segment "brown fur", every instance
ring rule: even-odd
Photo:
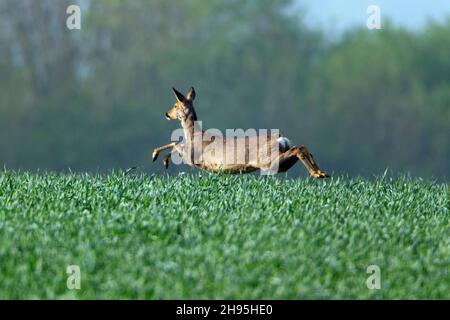
[[[195,97],[195,90],[191,87],[186,96],[173,88],[177,101],[166,114],[166,118],[170,120],[179,120],[184,131],[185,143],[173,143],[154,149],[152,157],[154,162],[162,150],[173,149],[163,160],[164,166],[168,167],[170,158],[175,152],[181,155],[186,164],[212,172],[237,173],[245,173],[260,170],[276,172],[284,172],[288,170],[299,160],[304,164],[310,175],[318,179],[330,176],[319,168],[312,155],[305,146],[298,147],[294,146],[289,148],[282,146],[278,140],[281,135],[236,137],[232,139],[211,136],[196,125],[197,117],[193,104]],[[194,151],[201,147],[202,152],[197,155]]]

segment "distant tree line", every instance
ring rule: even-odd
[[[0,4],[0,164],[10,168],[52,170],[101,171],[138,165],[150,172],[163,170],[161,164],[151,165],[152,147],[169,142],[171,132],[179,124],[166,122],[163,115],[173,103],[172,86],[185,90],[192,85],[197,89],[196,110],[205,128],[278,128],[297,144],[307,144],[324,169],[335,173],[371,175],[383,173],[387,167],[393,172],[409,172],[413,175],[448,179],[450,171],[450,19],[440,24],[430,24],[421,31],[411,32],[386,23],[381,30],[356,29],[348,32],[336,41],[332,41],[322,31],[309,28],[304,22],[302,8],[297,12],[290,0],[264,1],[176,1],[154,0],[150,1],[86,0],[77,2],[82,6],[82,29],[69,31],[66,27],[66,7],[75,1],[49,1],[3,0]]]

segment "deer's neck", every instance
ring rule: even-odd
[[[200,124],[197,120],[195,113],[193,113],[187,117],[182,122],[181,120],[181,124],[183,128],[187,144],[188,143],[192,143],[194,140],[194,134],[197,133],[202,132],[202,129]]]

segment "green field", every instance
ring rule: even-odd
[[[337,298],[377,299],[392,298],[450,298],[450,233],[448,184],[405,178],[368,180],[336,178],[319,181],[308,179],[287,179],[283,176],[265,177],[255,175],[235,176],[211,175],[203,173],[172,176],[114,173],[105,176],[49,174],[36,174],[2,171],[0,175],[0,298],[73,298],[77,299],[114,298],[162,299],[187,298],[284,298],[288,299]],[[379,265],[381,272],[381,290],[369,290],[366,285],[368,265]],[[79,265],[81,273],[81,290],[69,290],[66,285],[68,265]]]

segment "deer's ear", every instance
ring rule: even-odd
[[[187,94],[186,98],[187,100],[192,102],[195,98],[196,94],[195,89],[192,87],[191,86]]]
[[[177,100],[177,101],[182,102],[186,101],[186,97],[185,99],[184,95],[174,88],[172,88]]]

